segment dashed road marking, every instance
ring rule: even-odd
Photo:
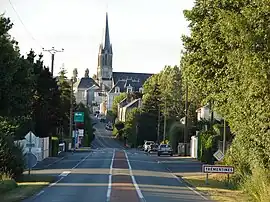
[[[126,160],[128,164],[129,169],[131,178],[134,186],[138,195],[138,197],[139,197],[141,201],[145,201],[145,200],[139,187],[133,174],[131,165],[130,164],[128,156],[125,150],[124,151],[126,158]]]
[[[109,202],[110,200],[111,193],[112,187],[112,181],[113,167],[113,163],[115,155],[115,151],[114,150],[113,154],[110,166],[109,177],[109,179],[107,193],[106,197],[107,197],[106,201]]]

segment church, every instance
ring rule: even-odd
[[[98,58],[97,72],[95,78],[83,78],[78,82],[77,89],[77,94],[76,98],[78,98],[77,102],[83,101],[83,97],[85,97],[85,104],[92,105],[93,102],[99,108],[99,110],[104,112],[108,110],[111,110],[114,97],[118,95],[123,92],[129,93],[134,92],[143,92],[143,85],[146,80],[154,74],[143,73],[121,72],[113,72],[113,52],[112,45],[110,39],[109,28],[108,13],[106,13],[106,18],[104,38],[102,42],[99,47]],[[80,91],[82,95],[84,94],[85,96],[79,96],[78,94]],[[90,88],[94,92],[88,92]]]

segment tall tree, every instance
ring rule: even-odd
[[[61,103],[60,98],[60,92],[58,88],[56,80],[52,76],[48,68],[45,68],[42,61],[42,55],[39,55],[37,61],[33,63],[34,67],[35,79],[35,90],[33,108],[33,119],[35,123],[35,132],[37,136],[42,137],[47,137],[53,135],[56,131],[56,127],[59,126],[59,120],[58,116]],[[28,55],[29,61],[33,62],[33,58],[35,58],[35,54],[32,50]]]
[[[270,11],[267,6],[269,2],[263,0],[247,1],[197,0],[193,9],[189,11],[185,11],[186,18],[190,21],[191,35],[184,37],[184,45],[186,50],[183,57],[184,70],[184,74],[190,85],[197,88],[206,102],[211,100],[214,101],[214,109],[222,115],[229,123],[232,130],[236,135],[233,145],[231,148],[233,158],[232,159],[239,171],[248,172],[254,167],[259,166],[270,168],[270,160],[269,114],[268,112],[270,108],[269,98],[270,92],[269,88],[270,82],[269,63],[270,59],[269,52],[270,47],[268,41],[270,37],[269,27],[270,19]]]
[[[73,99],[73,104],[75,104],[75,98],[73,97],[71,97],[71,86],[70,82],[66,76],[67,72],[65,69],[62,69],[59,73],[57,84],[59,86],[61,103],[60,108],[60,112],[58,116],[60,121],[61,127],[63,130],[64,134],[69,135],[69,120],[70,112],[69,112],[71,105],[70,99]]]

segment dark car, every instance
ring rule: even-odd
[[[157,152],[158,150],[158,145],[156,144],[151,144],[148,150],[149,153],[153,152]]]
[[[107,130],[108,130],[112,131],[113,129],[112,125],[111,124],[107,124],[105,128]]]

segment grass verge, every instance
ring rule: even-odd
[[[53,182],[54,182],[55,178],[56,177],[51,176],[41,175],[33,175],[27,176],[29,175],[23,175],[22,179],[17,180],[17,184],[7,191],[5,192],[0,193],[1,202],[18,202],[31,196],[37,193],[43,188]]]
[[[208,182],[207,186],[205,182],[206,175],[190,176],[182,177],[183,179],[191,185],[195,187],[199,191],[208,196],[212,199],[216,201],[225,202],[234,202],[236,201],[241,202],[245,202],[250,201],[248,197],[244,192],[240,190],[235,186],[231,185],[233,184],[226,185],[225,180],[226,176],[228,175],[216,174],[209,174]]]

